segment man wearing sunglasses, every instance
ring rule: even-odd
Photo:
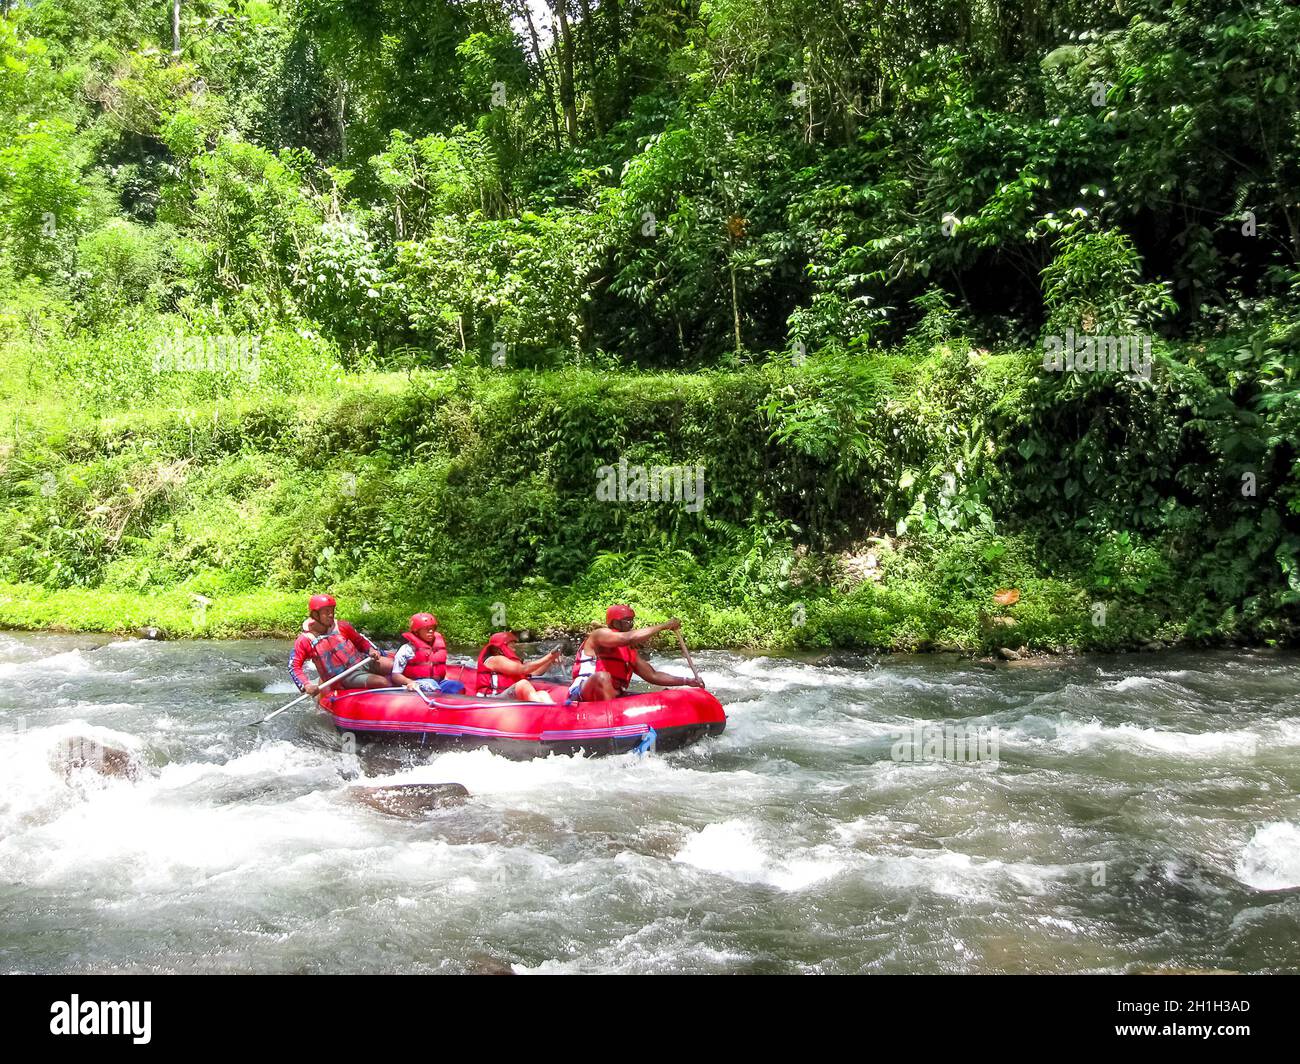
[[[674,618],[664,623],[637,629],[633,627],[635,614],[630,606],[617,604],[607,608],[605,625],[597,627],[585,638],[575,658],[572,683],[569,689],[569,702],[610,700],[625,693],[633,674],[655,685],[667,687],[689,686],[702,687],[704,681],[660,672],[641,659],[638,648],[663,631],[680,629],[680,620]]]

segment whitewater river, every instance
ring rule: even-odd
[[[283,714],[259,733],[245,726],[294,694],[284,669],[288,643],[270,640],[184,644],[0,632],[0,972],[1120,972],[1175,968],[1300,972],[1300,656],[1268,652],[1165,653],[1082,659],[1046,668],[983,668],[965,661],[905,659],[862,670],[704,652],[697,663],[730,714],[725,735],[667,756],[512,761],[481,751],[363,758],[367,783],[460,782],[473,794],[468,803],[399,819],[351,801],[336,732],[313,708]],[[894,744],[916,722],[997,727],[997,761],[894,761]],[[113,777],[61,764],[58,752],[87,739],[129,750],[129,774]]]

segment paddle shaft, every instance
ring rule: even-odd
[[[703,683],[696,668],[688,648],[681,634],[680,630],[673,630],[681,649],[691,669],[695,679]]]
[[[367,656],[366,658],[326,681],[318,686],[317,695],[321,691],[342,679],[363,666],[368,665],[371,659]],[[312,695],[305,693],[284,706],[258,721],[252,723],[248,726],[255,727],[265,723],[286,710],[306,699],[313,697]]]

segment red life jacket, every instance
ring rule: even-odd
[[[502,641],[502,636],[506,633],[499,633],[491,638],[481,651],[477,659],[475,695],[497,694],[502,688],[502,680],[508,681],[503,686],[508,687],[517,681],[508,677],[503,678],[493,671],[485,669],[484,664],[487,658],[498,654],[517,662],[521,661],[507,642]]]
[[[423,679],[432,678],[439,681],[445,678],[447,656],[445,640],[441,633],[435,631],[432,644],[426,643],[411,632],[403,632],[403,638],[414,648],[415,652],[411,660],[403,670],[403,675],[413,679]]]
[[[572,676],[575,680],[582,676],[588,676],[595,672],[603,671],[610,674],[617,696],[627,690],[633,674],[633,666],[637,657],[637,648],[629,646],[604,649],[597,648],[594,653],[584,653],[586,641],[575,657]],[[590,667],[594,659],[594,668]]]
[[[330,679],[366,658],[366,654],[360,651],[337,625],[331,631],[316,639],[308,632],[309,637],[313,638],[311,653],[321,679]]]

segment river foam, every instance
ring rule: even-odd
[[[557,756],[519,763],[483,750],[391,749],[379,741],[349,762],[331,723],[306,703],[257,730],[244,726],[288,700],[285,642],[258,639],[225,644],[117,642],[93,650],[69,637],[0,637],[0,664],[15,668],[0,695],[0,909],[9,967],[35,971],[788,972],[1120,971],[1213,964],[1238,970],[1300,970],[1291,894],[1300,884],[1291,761],[1300,739],[1300,659],[1204,654],[1075,661],[1022,670],[913,659],[861,670],[710,653],[699,662],[730,713],[727,732],[684,750],[645,758]],[[998,727],[1001,760],[987,764],[893,761],[891,742],[915,723]],[[470,800],[399,815],[356,801],[353,786],[462,783]],[[71,739],[128,748],[131,774],[108,776],[50,756]],[[42,672],[41,645],[57,668]]]
[[[1235,875],[1240,881],[1258,889],[1267,891],[1286,890],[1300,887],[1300,826],[1293,823],[1270,823],[1260,827],[1243,849],[1235,868]]]

